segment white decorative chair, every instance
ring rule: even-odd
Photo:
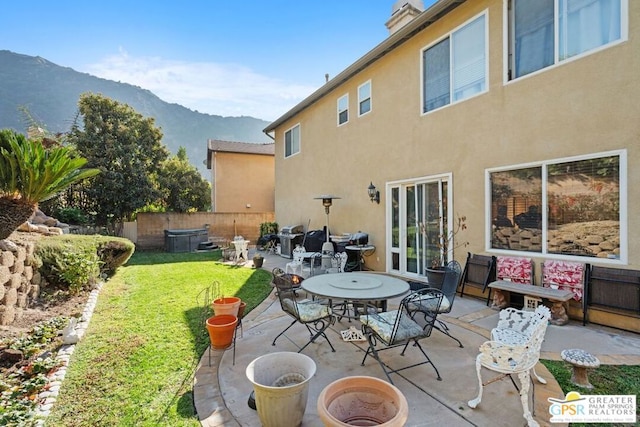
[[[242,239],[234,239],[233,243],[235,247],[235,264],[239,263],[241,256],[244,262],[248,262],[248,245],[249,241]]]
[[[551,314],[549,308],[540,304],[534,312],[508,308],[501,311],[498,326],[492,330],[492,340],[484,342],[480,347],[480,353],[476,359],[476,368],[479,385],[478,396],[467,404],[472,408],[476,408],[481,402],[484,385],[481,376],[481,367],[509,376],[515,387],[519,388],[511,376],[516,373],[520,381],[520,395],[524,418],[526,419],[529,427],[536,427],[540,425],[534,420],[529,408],[529,389],[531,380],[530,371],[534,370],[534,375],[542,384],[547,382],[538,376],[534,369],[539,360],[541,346]],[[490,379],[487,384],[495,381]]]
[[[331,267],[327,268],[325,272],[328,273],[340,273],[344,272],[348,256],[346,252],[336,252],[331,258]]]
[[[302,276],[302,265],[304,260],[302,255],[305,253],[305,249],[302,246],[298,245],[293,249],[292,254],[293,260],[285,265],[285,272],[291,274],[296,274]]]

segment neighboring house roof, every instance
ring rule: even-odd
[[[218,152],[241,153],[249,154],[266,155],[274,156],[275,152],[275,143],[268,143],[264,144],[228,141],[210,139],[208,140],[207,161],[207,168],[211,170],[211,152]]]
[[[343,71],[290,110],[282,116],[267,126],[263,131],[266,133],[271,132],[286,121],[314,103],[332,90],[352,77],[409,39],[422,30],[435,22],[455,8],[467,0],[439,0],[433,5],[404,26]]]

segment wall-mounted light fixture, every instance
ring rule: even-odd
[[[380,202],[380,193],[376,188],[372,181],[368,187],[368,194],[371,202],[375,202],[379,204]]]

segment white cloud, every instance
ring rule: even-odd
[[[275,120],[318,88],[283,81],[262,75],[247,67],[240,64],[199,62],[193,63],[169,60],[157,57],[142,57],[134,58],[122,49],[119,54],[107,57],[98,63],[89,65],[85,71],[95,76],[111,80],[132,84],[149,90],[165,101],[178,104],[200,112],[224,116],[250,116],[266,120]]]

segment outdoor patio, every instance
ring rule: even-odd
[[[397,374],[393,374],[394,384],[404,393],[409,405],[408,426],[429,426],[433,425],[462,426],[484,425],[507,426],[525,425],[518,393],[507,377],[485,387],[482,403],[475,410],[467,407],[467,401],[476,397],[478,385],[475,370],[475,359],[480,344],[487,340],[490,330],[497,324],[498,312],[486,306],[485,301],[464,296],[456,298],[452,312],[438,317],[447,321],[453,335],[462,341],[464,348],[459,348],[456,342],[438,331],[420,342],[442,375],[442,381],[438,381],[431,365],[422,365],[400,373],[419,385],[420,389]],[[245,373],[246,366],[256,358],[267,353],[298,350],[295,343],[303,345],[309,334],[301,324],[294,325],[287,334],[291,341],[283,337],[278,340],[276,346],[271,345],[272,339],[292,321],[284,314],[277,299],[273,293],[243,320],[243,333],[237,339],[234,365],[233,350],[211,352],[211,367],[208,352],[203,355],[194,380],[194,398],[198,415],[203,426],[260,426],[259,415],[246,404],[253,387]],[[336,349],[334,354],[322,337],[302,351],[316,362],[317,372],[310,382],[308,399],[303,423],[305,427],[322,426],[316,407],[317,398],[323,388],[336,379],[348,376],[364,375],[387,379],[375,360],[368,358],[364,367],[359,365],[367,347],[366,342],[344,342],[339,332],[359,323],[343,319],[332,326],[328,331],[329,338]],[[640,335],[594,325],[582,326],[580,322],[572,321],[564,326],[549,325],[542,348],[541,358],[559,360],[562,349],[581,348],[598,357],[603,364],[640,364]],[[549,383],[545,385],[535,382],[532,394],[535,402],[531,407],[535,419],[542,425],[549,425],[548,397],[563,399],[564,395],[550,373],[539,363],[537,370]],[[404,357],[399,355],[400,349],[388,351],[386,355],[391,365],[406,366],[420,353],[410,347]],[[264,269],[284,266],[290,260],[276,255],[265,255]],[[483,380],[497,376],[493,372],[483,371]],[[399,299],[389,301],[391,307],[397,306]],[[250,260],[245,267],[252,267]]]

